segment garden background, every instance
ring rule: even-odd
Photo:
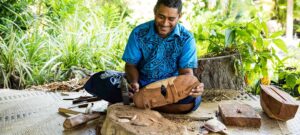
[[[31,86],[83,77],[85,72],[96,72],[104,70],[114,70],[123,71],[124,63],[121,59],[128,37],[132,29],[141,23],[153,19],[153,8],[156,3],[152,0],[38,0],[0,0],[0,88],[23,89]],[[244,76],[247,86],[246,90],[255,93],[260,92],[256,89],[259,83],[268,84],[275,84],[283,88],[294,96],[299,96],[300,73],[299,64],[300,46],[299,42],[300,34],[300,0],[184,0],[183,16],[180,21],[195,35],[199,58],[219,56],[238,53],[241,57],[243,63],[235,62],[235,70]],[[291,25],[287,20],[292,16],[292,33],[290,37],[286,32]],[[286,11],[290,8],[290,1],[293,6],[291,15]],[[75,71],[83,72],[75,75],[71,73]]]

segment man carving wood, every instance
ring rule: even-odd
[[[155,19],[140,25],[133,29],[129,37],[122,59],[126,62],[125,69],[125,74],[119,73],[118,75],[114,74],[113,78],[122,78],[118,76],[122,76],[125,75],[134,94],[139,92],[139,90],[152,83],[159,82],[159,80],[167,79],[175,76],[184,75],[188,75],[193,76],[193,68],[197,68],[196,44],[193,35],[182,25],[178,23],[179,19],[181,18],[182,4],[181,0],[158,0],[154,8]],[[171,103],[167,105],[156,108],[154,108],[160,111],[174,113],[183,113],[195,110],[199,107],[204,87],[203,83],[199,83],[196,85],[194,84],[191,89],[188,85],[186,89],[190,91],[184,98],[175,103]],[[105,74],[105,72],[95,74],[85,85],[85,89],[89,92],[112,103],[122,102],[122,95],[120,89],[120,85],[114,85],[114,87],[107,90],[107,83],[99,84],[103,82],[95,81],[100,79],[101,74]],[[172,87],[175,91],[180,79],[175,80],[174,86],[171,81],[161,86],[161,90],[165,88],[170,91]],[[109,83],[109,79],[105,81]]]

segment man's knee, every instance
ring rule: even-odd
[[[193,103],[183,104],[171,104],[156,108],[153,109],[155,110],[166,113],[170,113],[179,114],[191,112],[194,107],[194,103],[192,102]]]
[[[91,76],[84,86],[85,90],[89,93],[100,98],[112,103],[121,102],[122,100],[121,92],[120,87],[120,78],[125,74],[120,72],[114,71],[101,71]]]

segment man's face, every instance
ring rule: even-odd
[[[164,38],[174,29],[177,23],[181,16],[178,12],[178,9],[176,8],[171,8],[166,6],[162,4],[158,7],[158,8],[155,13],[155,23],[156,29],[159,35]]]

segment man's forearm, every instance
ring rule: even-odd
[[[179,69],[179,74],[182,75],[194,75],[193,70],[192,68],[182,68],[184,69]]]
[[[136,65],[134,65],[126,63],[125,67],[125,71],[127,78],[130,84],[131,83],[138,83],[139,75],[139,73],[136,67]]]

